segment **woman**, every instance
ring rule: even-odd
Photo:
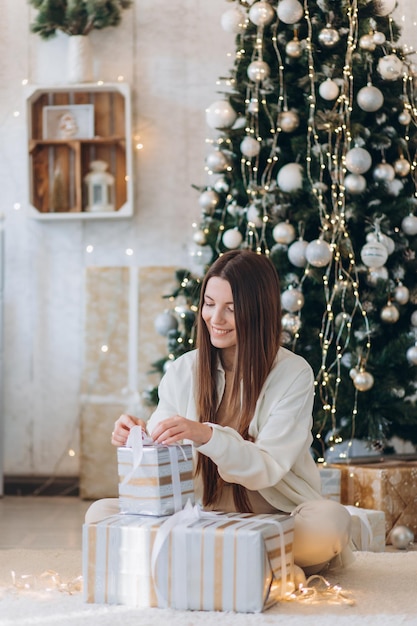
[[[155,442],[169,444],[185,440],[193,444],[196,462],[195,482],[196,496],[206,509],[261,513],[291,513],[295,518],[294,561],[308,574],[320,572],[332,561],[342,564],[341,554],[349,558],[350,515],[340,504],[321,498],[319,472],[310,453],[314,380],[311,368],[303,358],[280,346],[281,324],[280,286],[276,270],[268,257],[247,250],[225,252],[209,269],[202,284],[197,331],[197,349],[182,356],[170,365],[159,386],[159,404],[147,424],[130,415],[123,415],[116,421],[111,441],[115,446],[125,445],[131,427],[138,424],[147,429]],[[118,511],[112,501],[93,504],[86,517],[89,522]]]

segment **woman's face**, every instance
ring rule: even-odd
[[[235,321],[233,299],[231,288],[229,282],[219,277],[211,277],[207,282],[202,309],[202,317],[207,327],[212,345],[219,349],[225,349],[235,347],[237,342],[235,325]]]

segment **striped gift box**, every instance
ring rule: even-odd
[[[194,504],[193,468],[192,447],[189,443],[179,446],[158,446],[144,445],[139,466],[134,468],[134,454],[131,447],[118,447],[119,497],[120,512],[125,513],[160,516],[169,515],[183,508],[188,500]]]
[[[194,514],[188,519],[181,519],[182,512],[167,518],[129,515],[117,515],[83,527],[83,585],[84,601],[92,603],[120,604],[138,607],[154,607],[213,611],[260,612],[274,604],[293,588],[293,539],[294,517],[284,515],[218,514],[201,512],[197,518]]]

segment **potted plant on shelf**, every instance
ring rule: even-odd
[[[88,35],[94,28],[99,30],[109,27],[118,25],[122,18],[122,11],[131,6],[133,0],[27,0],[38,12],[31,26],[31,31],[46,40],[55,36],[58,30],[69,36],[68,64],[69,68],[69,81],[74,82],[84,82],[92,80],[92,66],[90,41]]]

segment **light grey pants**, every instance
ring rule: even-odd
[[[344,506],[334,501],[322,499],[303,503],[297,506],[292,513],[294,517],[294,563],[302,568],[307,576],[323,571],[327,567],[337,567],[350,565],[354,559],[350,546],[350,538],[351,516]],[[93,523],[120,512],[118,498],[109,498],[96,501],[87,510],[85,519],[86,523]]]

